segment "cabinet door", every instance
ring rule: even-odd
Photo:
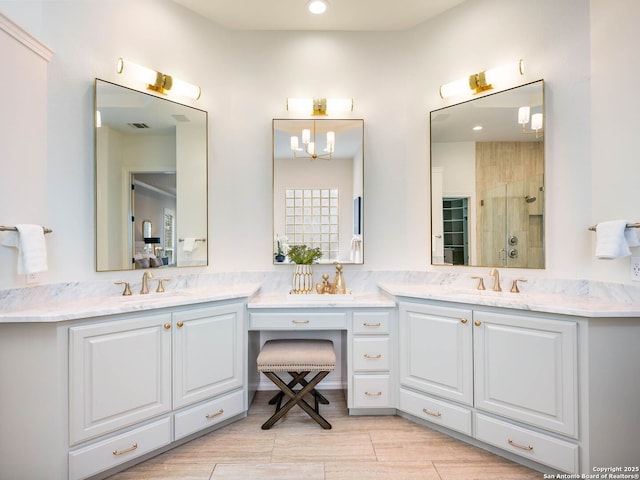
[[[472,310],[407,303],[400,303],[399,313],[400,347],[400,384],[421,391],[457,401],[469,405],[473,402]]]
[[[475,329],[474,342],[476,379],[475,386],[475,403],[477,408],[563,434],[577,436],[577,324],[573,322],[550,320],[519,315],[482,312],[474,312]]]
[[[242,303],[197,309],[174,313],[174,362],[173,366],[174,378],[173,397],[174,409],[241,387],[243,383],[244,308]]]
[[[171,315],[167,313],[142,316],[125,320],[69,328],[70,439],[73,444],[128,426],[171,410]]]

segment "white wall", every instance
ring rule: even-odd
[[[439,84],[523,57],[528,69],[521,83],[545,78],[547,110],[546,143],[547,179],[547,270],[525,274],[572,278],[601,278],[628,283],[628,259],[604,266],[593,261],[594,234],[586,230],[593,222],[626,215],[640,221],[640,212],[633,211],[633,178],[639,178],[640,162],[632,162],[631,112],[618,124],[610,119],[628,103],[619,82],[621,69],[630,78],[638,78],[638,67],[608,54],[631,46],[638,10],[634,0],[621,0],[617,9],[604,0],[591,0],[591,6],[601,15],[590,20],[588,1],[470,0],[411,31],[391,33],[309,32],[228,32],[165,0],[86,2],[80,0],[59,2],[0,1],[0,10],[56,51],[49,68],[47,171],[35,173],[47,186],[47,209],[42,221],[55,228],[56,242],[50,247],[50,282],[132,276],[94,272],[93,147],[92,110],[94,76],[122,84],[113,69],[119,55],[203,86],[202,98],[190,104],[210,112],[209,236],[210,266],[197,272],[251,271],[272,270],[271,186],[271,118],[285,117],[285,98],[301,96],[355,97],[353,117],[365,119],[365,202],[366,270],[429,270],[428,112],[449,104],[438,97]],[[599,87],[592,92],[598,118],[592,130],[590,75]],[[590,63],[590,26],[594,32],[594,63]],[[616,107],[610,103],[612,85],[616,86]],[[19,285],[14,277],[0,287]],[[614,144],[612,155],[603,154]],[[8,201],[0,192],[0,204]],[[623,189],[611,182],[621,180]]]

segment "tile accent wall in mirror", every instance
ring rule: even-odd
[[[204,266],[208,264],[207,188],[208,168],[208,113],[155,95],[140,92],[96,78],[95,92],[96,271],[125,270],[140,268],[166,268],[180,266]]]
[[[364,248],[363,221],[363,179],[364,163],[363,144],[364,122],[360,119],[273,119],[273,223],[274,237],[273,260],[275,264],[290,262],[286,254],[288,245],[304,244],[311,248],[320,248],[323,254],[318,263],[347,263],[362,264]],[[278,244],[283,255],[278,255]]]
[[[544,118],[544,82],[540,81],[488,95],[430,112],[431,150],[431,207],[432,265],[462,265],[492,267],[545,268],[544,126],[533,130],[534,119]]]

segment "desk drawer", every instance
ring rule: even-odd
[[[317,313],[299,311],[297,312],[250,313],[250,324],[249,329],[254,330],[347,330],[347,314],[343,312]]]
[[[163,419],[86,447],[73,451],[69,453],[69,479],[83,479],[136,458],[171,443],[171,419],[167,417]]]
[[[390,355],[389,337],[358,337],[353,340],[353,362],[352,366],[354,372],[384,371],[388,371],[390,367],[389,357]]]
[[[243,412],[244,410],[243,389],[239,391],[220,397],[197,406],[191,407],[175,414],[175,440],[180,439],[198,431],[217,424]]]
[[[476,414],[476,438],[510,452],[569,473],[578,473],[578,446],[574,444],[546,435],[513,425],[481,414]]]
[[[387,408],[392,407],[391,402],[391,381],[389,375],[354,375],[353,380],[353,396],[354,408]]]
[[[469,409],[438,400],[400,388],[400,396],[399,409],[414,416],[471,436],[472,432],[471,413]]]
[[[388,334],[390,321],[388,312],[353,312],[353,334]]]

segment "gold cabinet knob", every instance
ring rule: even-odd
[[[164,328],[168,330],[169,329],[171,328],[171,324],[169,323],[165,323],[164,326]]]
[[[467,324],[468,320],[465,318],[461,318],[461,323],[463,324]]]
[[[478,328],[481,324],[481,322],[477,320],[474,322],[475,327],[476,325]]]
[[[177,322],[177,327],[182,328],[184,324],[182,321],[178,321],[180,322]]]

